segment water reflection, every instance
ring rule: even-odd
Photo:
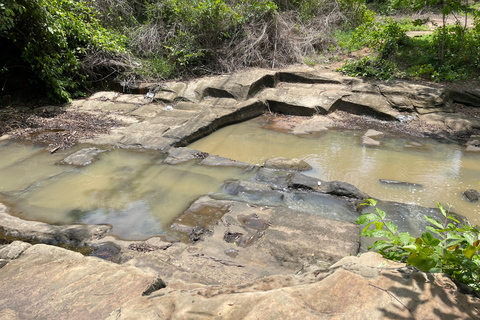
[[[480,223],[480,209],[478,203],[469,203],[463,197],[462,192],[470,188],[480,189],[480,154],[462,152],[461,146],[449,143],[443,143],[429,139],[414,139],[416,140],[379,138],[382,143],[382,147],[366,147],[361,145],[361,137],[364,132],[347,132],[331,130],[307,137],[300,137],[292,134],[276,132],[261,128],[264,120],[261,118],[224,128],[188,147],[246,162],[261,164],[270,157],[279,156],[290,158],[302,158],[315,168],[306,174],[328,181],[338,180],[351,183],[372,196],[380,199],[421,205],[429,207],[436,207],[435,201],[453,204],[453,210],[466,216],[475,223]],[[379,184],[379,179],[399,180],[423,185],[423,188],[416,188]]]
[[[68,224],[81,222],[89,224],[111,224],[113,233],[125,239],[145,239],[151,236],[164,234],[163,228],[184,211],[196,199],[202,195],[221,191],[222,182],[227,179],[238,178],[249,179],[253,173],[244,173],[239,168],[215,168],[202,166],[192,163],[175,166],[162,164],[164,157],[152,152],[121,150],[114,150],[100,154],[99,160],[85,167],[77,167],[55,164],[66,155],[53,155],[34,148],[29,152],[21,153],[16,162],[12,161],[0,168],[0,190],[4,194],[3,199],[14,205],[11,213],[18,214],[23,218],[32,219],[57,224]],[[11,145],[2,149],[2,154],[8,154],[12,147],[14,154],[19,145]],[[24,169],[18,171],[18,166]]]

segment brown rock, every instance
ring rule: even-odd
[[[288,170],[295,171],[307,171],[312,169],[312,167],[307,163],[303,160],[299,159],[292,159],[280,157],[277,157],[266,160],[264,164],[264,167],[274,169]]]
[[[133,267],[125,267],[101,260],[97,258],[85,257],[78,253],[47,245],[36,245],[26,250],[18,259],[10,262],[0,270],[0,310],[7,309],[10,314],[15,314],[22,319],[103,319],[109,316],[110,312],[132,298],[141,296],[154,282],[156,275],[150,272],[145,272]]]

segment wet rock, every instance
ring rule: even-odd
[[[480,194],[477,190],[473,189],[469,189],[463,192],[468,201],[473,202],[478,201],[480,198]]]
[[[29,239],[44,243],[59,244],[70,244],[79,245],[103,236],[112,228],[106,225],[73,225],[57,226],[35,221],[28,221],[9,215],[7,209],[4,205],[0,204],[0,227],[3,233],[17,239]]]
[[[70,155],[63,160],[64,163],[72,165],[81,166],[85,166],[92,163],[95,159],[97,155],[106,151],[96,148],[87,148],[78,151]]]
[[[480,136],[478,135],[472,135],[466,145],[466,151],[475,152],[480,152]]]
[[[430,224],[425,220],[424,216],[428,216],[438,221],[444,221],[445,217],[441,213],[438,208],[429,208],[416,205],[404,204],[395,202],[378,200],[377,207],[385,212],[386,212],[386,221],[392,221],[393,224],[398,226],[398,232],[409,232],[414,237],[420,237],[422,233]],[[361,214],[369,213],[373,212],[373,208],[369,206],[361,206],[359,209]],[[362,242],[367,244],[365,245],[373,244],[374,239],[370,238],[362,238]],[[464,218],[452,212],[451,213],[454,217],[462,223],[464,222]]]
[[[362,140],[362,144],[368,146],[379,146],[382,144],[378,141],[373,139],[372,137],[379,136],[383,135],[385,133],[376,130],[370,129],[363,135]]]
[[[379,182],[382,184],[391,185],[408,187],[417,188],[423,188],[423,186],[419,184],[401,181],[384,179],[379,179]]]
[[[248,168],[252,168],[252,170],[254,166],[248,163],[247,163],[226,158],[215,155],[208,155],[207,157],[202,160],[199,164],[207,166],[220,167],[231,167]]]
[[[330,182],[306,176],[300,173],[296,173],[289,179],[288,186],[292,188],[309,189],[315,191],[332,195],[353,198],[357,199],[362,200],[369,198],[369,196],[354,186],[345,182],[335,181]]]
[[[314,132],[326,131],[329,128],[334,126],[334,120],[331,119],[325,116],[320,115],[316,115],[307,120],[302,122],[294,127],[292,131],[293,134],[308,134]]]
[[[381,144],[380,142],[369,137],[364,136],[363,138],[362,136],[362,144],[366,146],[380,146]]]
[[[270,205],[281,205],[283,202],[283,194],[275,190],[267,184],[259,182],[254,181],[232,180],[228,180],[223,183],[224,192],[236,196],[236,200],[242,201],[246,201],[253,204]]]
[[[369,137],[380,136],[384,134],[383,132],[372,129],[369,129],[364,135],[365,137]]]
[[[209,154],[198,150],[194,150],[184,147],[181,147],[177,148],[171,148],[167,157],[164,161],[164,163],[174,165],[184,163],[192,160],[199,159],[203,159],[208,158]]]
[[[312,169],[312,167],[307,163],[303,160],[299,159],[292,159],[280,157],[274,157],[276,158],[271,158],[265,161],[264,166],[266,168],[283,170],[300,171],[308,171]]]
[[[200,226],[196,226],[192,228],[189,233],[189,240],[192,242],[194,242],[202,240],[206,234],[210,234],[211,232],[211,231]]]
[[[339,181],[333,181],[326,183],[323,187],[318,189],[326,188],[324,192],[328,194],[337,196],[341,196],[363,200],[369,198],[369,196],[351,184]]]
[[[422,148],[424,145],[421,143],[413,141],[410,141],[405,144],[406,149],[407,148]]]
[[[0,301],[0,310],[9,309],[15,312],[19,319],[103,319],[109,316],[110,312],[135,297],[139,297],[156,280],[156,274],[133,267],[127,267],[104,261],[97,258],[87,257],[75,252],[52,246],[40,244],[31,247],[24,251],[20,257],[11,261],[0,270],[0,290],[2,294]]]
[[[293,172],[281,171],[273,169],[261,167],[254,176],[254,180],[266,183],[272,186],[277,189],[282,189],[288,187],[289,182],[291,178],[294,174]]]

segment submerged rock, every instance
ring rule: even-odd
[[[401,186],[417,188],[422,188],[424,187],[420,184],[413,183],[401,181],[384,179],[379,179],[378,181],[382,184],[390,185]]]
[[[54,244],[67,244],[80,245],[93,239],[101,237],[107,233],[111,228],[111,226],[103,225],[72,225],[56,226],[41,222],[24,220],[17,217],[11,216],[8,212],[7,207],[0,203],[0,229],[4,234],[16,239],[33,240],[33,241]]]
[[[72,165],[81,166],[85,166],[92,163],[95,159],[97,155],[106,151],[96,148],[87,148],[78,151],[70,155],[63,160],[64,163]]]

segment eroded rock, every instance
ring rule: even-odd
[[[240,319],[336,319],[444,319],[451,317],[458,319],[476,319],[480,317],[480,299],[460,293],[452,280],[443,274],[428,274],[409,269],[404,265],[385,260],[375,253],[369,253],[358,257],[346,257],[335,265],[326,270],[318,269],[307,274],[287,277],[280,275],[254,281],[247,285],[237,286],[220,286],[215,288],[199,285],[193,287],[179,281],[164,289],[162,294],[154,293],[149,298],[139,297],[128,302],[114,312],[108,319],[154,319],[163,318],[180,319],[188,317],[195,319],[199,313],[202,317]]]

